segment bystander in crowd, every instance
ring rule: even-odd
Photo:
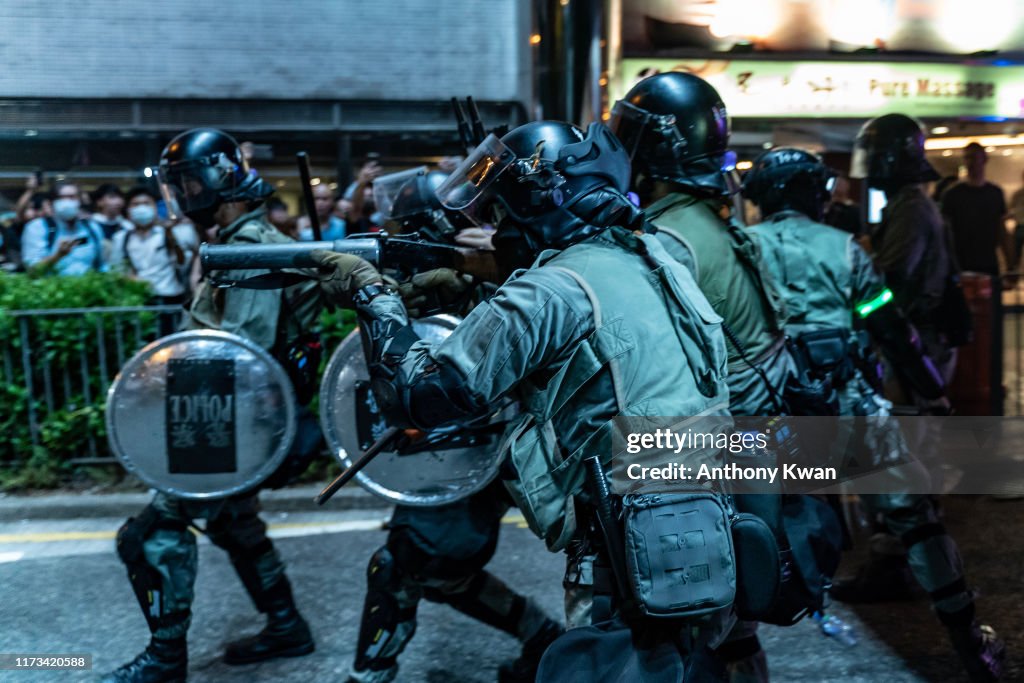
[[[192,224],[162,225],[158,222],[157,195],[146,187],[136,187],[129,192],[126,198],[130,229],[114,234],[110,261],[112,270],[149,283],[152,293],[150,305],[183,305],[189,297],[188,274],[198,248],[198,238]],[[164,336],[176,330],[179,316],[161,316],[160,331]]]
[[[962,270],[982,273],[998,277],[1000,270],[997,252],[1002,252],[1006,267],[1011,270],[1015,264],[1014,248],[1005,224],[1007,216],[1007,206],[1002,188],[986,179],[985,169],[987,161],[987,153],[979,143],[970,143],[963,150],[963,160],[967,173],[966,179],[946,190],[941,198],[942,212],[949,224],[953,236],[954,250],[958,264]]]
[[[26,268],[39,272],[54,272],[60,275],[79,275],[92,271],[107,271],[107,265],[104,259],[104,237],[100,229],[89,219],[81,215],[81,197],[78,185],[70,181],[59,181],[54,188],[52,206],[52,215],[43,215],[29,222],[25,227],[22,237],[22,259]]]
[[[111,183],[103,183],[91,195],[95,211],[90,218],[101,230],[105,240],[112,240],[116,234],[124,230],[131,230],[132,224],[124,217],[125,203],[125,196],[119,187]]]
[[[320,182],[312,188],[314,199],[314,209],[318,219],[323,240],[335,240],[344,238],[347,231],[347,224],[346,217],[335,215],[336,199],[334,193],[326,183]],[[314,237],[311,225],[308,216],[304,215],[297,220],[297,231],[298,239],[305,241],[312,241]]]

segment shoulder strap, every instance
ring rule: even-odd
[[[623,396],[616,358],[630,350],[631,346],[626,344],[610,344],[607,336],[614,336],[612,330],[604,326],[600,304],[591,286],[576,272],[566,267],[550,265],[549,268],[566,274],[573,278],[584,292],[591,304],[593,310],[595,329],[574,351],[571,357],[563,365],[548,384],[558,388],[549,399],[545,416],[549,418],[560,411],[569,400],[602,368],[608,367],[617,406],[621,408],[623,404]]]
[[[125,231],[122,243],[122,255],[124,260],[128,263],[129,267],[133,273],[138,274],[138,269],[131,258],[128,249],[128,243],[134,231]]]
[[[671,239],[683,246],[690,254],[693,261],[693,276],[695,280],[699,281],[700,275],[700,264],[699,260],[696,256],[691,244],[685,237],[672,228],[668,228],[656,226],[658,233],[663,233]]]
[[[93,246],[94,254],[93,262],[92,266],[93,270],[99,271],[103,263],[102,234],[102,229],[97,226],[95,222],[90,219],[85,219],[83,222],[87,237]],[[98,236],[96,231],[100,231]]]
[[[43,219],[47,229],[46,240],[47,248],[48,252],[53,246],[56,240],[56,238],[58,227],[54,218],[50,216],[44,216]]]

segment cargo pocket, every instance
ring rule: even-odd
[[[505,481],[506,487],[519,508],[529,528],[544,540],[550,550],[555,551],[563,549],[575,530],[575,515],[570,495],[559,486],[552,474],[563,463],[560,457],[555,433],[550,421],[539,424],[528,414],[509,436],[506,442],[510,462],[516,474],[515,479]]]
[[[733,544],[728,513],[719,495],[703,492],[666,495],[630,495],[623,499],[628,577],[639,606],[646,616],[666,618],[697,617],[731,607],[736,597],[736,573]]]

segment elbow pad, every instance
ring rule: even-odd
[[[924,353],[918,333],[895,305],[885,305],[870,311],[863,319],[868,330],[897,371],[906,378],[916,392],[928,400],[936,400],[944,395],[945,387],[940,375],[930,358]]]
[[[467,421],[481,416],[486,412],[487,406],[478,406],[472,399],[463,380],[455,370],[446,364],[438,363],[415,377],[408,383],[402,382],[406,411],[417,428],[428,429],[449,423]]]
[[[434,362],[417,374],[408,377],[401,365],[410,348],[420,339],[411,326],[394,319],[383,319],[375,315],[372,307],[357,307],[370,377],[370,385],[381,413],[390,425],[405,428],[429,429],[452,421],[475,418],[485,413],[487,406],[476,406],[465,386],[464,381],[455,370],[446,364]]]

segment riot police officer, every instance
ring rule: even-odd
[[[949,248],[948,229],[944,223],[939,208],[924,190],[923,183],[940,179],[938,174],[925,159],[925,134],[920,122],[901,114],[888,114],[870,120],[863,125],[855,141],[850,177],[865,180],[870,187],[884,191],[887,200],[881,224],[872,237],[873,257],[892,291],[895,304],[902,309],[921,336],[926,353],[934,361],[944,383],[951,381],[957,356],[946,338],[937,315],[953,263]],[[907,397],[924,409],[933,408],[928,398],[921,395],[900,375]]]
[[[632,165],[632,185],[660,242],[672,256],[691,269],[698,284],[716,311],[724,318],[729,344],[729,381],[732,413],[739,415],[771,415],[780,411],[776,396],[781,393],[791,369],[782,331],[784,309],[750,240],[738,224],[724,217],[728,197],[735,189],[723,171],[729,138],[729,121],[725,105],[713,87],[704,80],[689,73],[665,72],[644,79],[613,105],[611,127],[629,152]]]
[[[632,185],[661,244],[673,257],[690,268],[702,292],[724,320],[723,327],[728,340],[730,409],[735,416],[775,415],[785,411],[783,395],[796,370],[784,339],[784,306],[750,238],[736,222],[725,217],[728,196],[736,190],[723,170],[726,160],[730,125],[725,105],[714,87],[694,74],[667,71],[639,81],[612,109],[611,128],[629,152],[632,164]],[[767,666],[753,624],[742,624],[719,651],[735,680],[767,680]],[[780,518],[777,499],[761,497],[736,499],[739,505],[758,505],[754,512],[769,520]],[[781,543],[786,542],[779,524],[774,524]]]
[[[185,680],[187,673],[186,635],[190,624],[197,559],[196,540],[192,532],[197,520],[206,520],[202,530],[215,545],[227,551],[233,566],[258,610],[267,616],[267,625],[259,634],[228,644],[224,660],[230,664],[243,664],[280,656],[300,656],[315,650],[309,627],[298,611],[282,560],[266,534],[266,524],[260,519],[257,493],[249,493],[208,502],[186,500],[159,492],[140,514],[129,519],[117,533],[117,549],[151,631],[150,644],[141,654],[103,679],[109,683],[150,683]],[[217,227],[217,241],[224,243],[291,241],[267,222],[262,204],[274,190],[249,168],[235,139],[216,129],[194,129],[176,136],[163,151],[159,168],[160,185],[169,208],[177,207],[200,227]],[[312,329],[319,311],[320,293],[314,284],[287,290],[245,289],[218,290],[203,282],[189,308],[188,328],[215,328],[240,335],[279,355],[293,341]],[[293,447],[306,455],[315,450],[315,444],[301,437]]]
[[[539,121],[484,140],[437,192],[445,205],[495,225],[495,259],[507,270],[529,266],[508,279],[489,300],[480,303],[444,341],[436,345],[416,339],[401,301],[371,265],[351,255],[320,253],[316,257],[332,271],[323,288],[339,303],[357,308],[374,391],[387,419],[394,425],[421,428],[464,421],[489,412],[501,397],[516,391],[526,411],[506,441],[515,475],[507,484],[532,529],[555,551],[573,546],[569,576],[590,572],[596,547],[583,493],[583,458],[611,450],[602,446],[611,433],[617,415],[725,415],[728,397],[725,381],[725,350],[719,320],[688,274],[652,237],[635,233],[642,225],[642,214],[625,197],[629,179],[628,158],[619,142],[600,124],[592,124],[586,134],[566,122]],[[592,584],[568,582],[566,611],[570,626],[589,624],[595,615]],[[598,658],[619,654],[599,647],[587,651]],[[660,363],[649,362],[652,349],[659,353]]]
[[[899,366],[917,394],[932,402],[943,397],[943,383],[930,359],[924,354],[916,332],[906,320],[870,258],[849,233],[821,224],[834,175],[816,155],[797,148],[777,148],[761,154],[743,180],[743,195],[760,207],[762,223],[750,228],[786,300],[789,317],[786,328],[805,351],[812,372],[826,376],[839,393],[842,416],[886,417],[891,404],[878,395],[855,360],[863,356],[853,324],[858,318],[893,365]],[[889,531],[900,536],[906,546],[911,569],[932,598],[938,618],[949,628],[951,640],[974,681],[994,680],[999,674],[1004,648],[990,627],[976,624],[973,599],[965,581],[958,547],[942,526],[930,497],[905,493],[862,495],[860,500],[871,513],[881,515]],[[908,450],[895,425],[884,420],[872,420],[864,427],[863,440],[869,444],[884,441],[869,432],[889,430],[904,453]],[[900,477],[904,468],[893,468],[891,476]]]
[[[533,600],[517,593],[485,568],[496,551],[501,521],[511,502],[499,481],[465,499],[433,507],[397,505],[389,523],[387,542],[372,555],[367,570],[367,592],[361,619],[356,657],[348,679],[355,683],[382,683],[393,680],[398,670],[397,658],[412,638],[416,628],[416,609],[421,598],[449,605],[460,612],[518,638],[523,644],[521,657],[499,668],[499,682],[533,681],[543,651],[563,630],[545,614]],[[378,177],[373,186],[378,205],[389,217],[388,227],[403,234],[415,232],[434,242],[459,242],[459,231],[471,225],[462,214],[444,209],[434,192],[448,174],[413,170]],[[423,286],[424,278],[416,277],[401,286],[407,308],[420,306],[419,296],[432,288]],[[440,277],[449,279],[448,288],[470,288],[454,271],[426,275],[436,286]]]

